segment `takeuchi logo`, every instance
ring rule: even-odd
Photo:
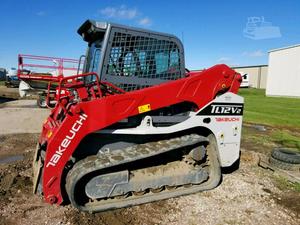
[[[82,114],[78,117],[80,118],[74,123],[69,131],[68,135],[63,139],[60,145],[47,164],[46,167],[53,166],[54,168],[62,156],[63,154],[71,143],[74,138],[83,125],[83,124],[86,120],[88,116],[86,114]]]

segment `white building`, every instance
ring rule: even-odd
[[[269,64],[267,80],[266,91],[266,96],[277,96],[296,97],[300,97],[300,44],[296,45],[269,51]]]
[[[266,89],[266,85],[268,73],[268,65],[255,65],[253,66],[246,66],[232,67],[232,69],[233,69],[242,75],[247,75],[247,77],[249,81],[249,87],[261,89]]]

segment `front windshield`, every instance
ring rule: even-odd
[[[99,73],[100,60],[101,56],[102,42],[102,40],[99,40],[94,42],[90,45],[87,58],[86,67],[85,71],[88,73],[90,72],[94,72]]]

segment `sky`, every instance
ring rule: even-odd
[[[208,1],[158,0],[145,1],[139,0],[134,1],[85,0],[1,0],[0,7],[0,67],[8,68],[17,66],[17,57],[19,53],[26,54],[72,58],[78,59],[86,50],[87,45],[77,33],[77,29],[85,20],[90,19],[101,21],[108,21],[173,34],[181,39],[185,48],[185,59],[186,67],[193,70],[207,68],[216,64],[224,63],[233,66],[242,66],[262,64],[268,64],[268,50],[292,45],[300,44],[300,1],[296,0],[275,1],[271,0],[257,0],[245,1],[231,0],[223,1],[212,0]],[[253,24],[247,25],[247,20],[257,16],[261,21],[263,16],[266,23],[270,21],[263,28],[257,28],[250,38],[245,34],[244,30]]]

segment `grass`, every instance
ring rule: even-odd
[[[0,86],[4,86],[5,85],[5,81],[0,81]]]
[[[300,137],[292,134],[288,129],[283,130],[276,128],[268,129],[268,132],[264,133],[265,132],[258,132],[253,129],[244,126],[243,130],[242,135],[243,140],[245,140],[249,143],[250,142],[254,144],[255,145],[272,148],[276,146],[281,146],[289,148],[292,148],[296,150],[298,149],[300,152]]]
[[[285,177],[281,176],[275,176],[275,181],[279,189],[283,190],[287,189],[292,190],[298,192],[300,192],[300,183],[294,182],[296,183],[293,183],[287,180]]]
[[[259,89],[240,89],[239,94],[244,97],[245,101],[244,116],[243,120],[247,123],[267,125],[272,127],[267,133],[255,132],[247,132],[247,128],[243,130],[248,134],[243,134],[243,138],[244,137],[251,141],[255,143],[262,144],[274,144],[286,147],[298,149],[300,152],[300,99],[293,98],[275,97],[265,97],[265,90]]]
[[[300,137],[296,136],[293,135],[286,131],[280,131],[276,130],[272,135],[273,141],[283,146],[289,147],[292,148],[298,148],[296,149],[300,150]]]
[[[273,97],[265,97],[265,90],[261,89],[240,89],[239,94],[245,98],[244,120],[245,122],[275,126],[281,126],[293,128],[300,128],[300,99],[295,98]]]

